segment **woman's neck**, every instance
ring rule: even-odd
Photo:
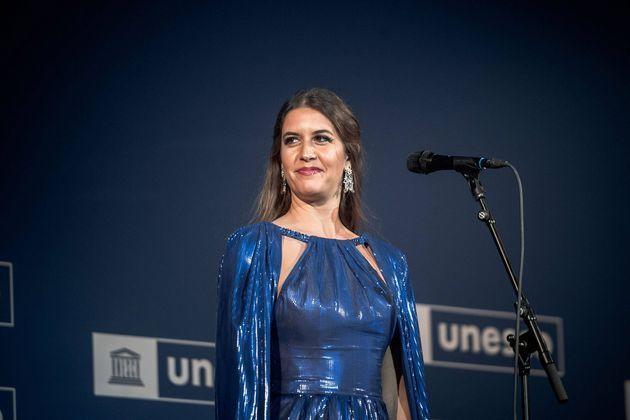
[[[332,238],[345,238],[350,236],[354,236],[351,231],[346,228],[341,221],[339,215],[339,204],[331,201],[321,205],[316,205],[305,202],[293,195],[292,198],[292,203],[289,211],[275,221],[285,227],[311,235]]]

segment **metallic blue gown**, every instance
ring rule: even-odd
[[[216,392],[216,419],[387,419],[387,411],[381,396],[381,365],[385,351],[395,335],[400,358],[412,419],[429,419],[423,366],[413,292],[407,278],[407,266],[404,254],[383,240],[365,233],[351,240],[338,240],[305,235],[267,222],[260,222],[240,228],[229,237],[219,274],[219,306],[217,331]],[[306,242],[306,247],[276,295],[281,262],[282,235]],[[365,243],[369,246],[386,281],[382,279],[356,247]]]
[[[390,290],[356,247],[366,241],[362,236],[349,240],[338,240],[304,235],[294,231],[277,227],[282,234],[307,243],[306,248],[284,282],[275,303],[272,327],[271,368],[272,418],[289,419],[347,418],[376,420],[387,418],[387,411],[381,396],[381,364],[395,328],[395,314]]]

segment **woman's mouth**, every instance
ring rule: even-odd
[[[302,168],[297,171],[297,172],[301,174],[306,176],[310,176],[317,173],[321,172],[322,170],[318,168]]]

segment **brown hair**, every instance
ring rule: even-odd
[[[280,155],[282,128],[286,116],[291,110],[299,108],[312,108],[321,113],[329,119],[340,136],[352,168],[354,187],[354,192],[343,193],[342,189],[339,211],[340,220],[348,229],[355,231],[365,226],[365,216],[361,206],[362,179],[364,167],[364,154],[360,142],[360,129],[358,121],[346,103],[332,91],[322,88],[314,88],[307,90],[302,90],[297,92],[283,104],[278,113],[274,127],[272,143],[262,188],[258,196],[252,222],[263,221],[272,221],[283,215],[291,208],[291,195],[289,189],[285,194],[281,192],[282,181],[280,173],[281,160]]]

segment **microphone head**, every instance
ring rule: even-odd
[[[407,167],[409,171],[417,173],[427,174],[433,172],[429,167],[433,153],[429,151],[420,151],[418,152],[414,152],[409,155],[407,159]]]
[[[432,151],[423,151],[411,153],[408,157],[407,162],[407,167],[409,171],[417,173],[428,174],[436,171],[447,170],[454,170],[465,175],[476,175],[485,168],[500,168],[508,165],[508,162],[497,159],[488,159],[480,157],[455,156],[434,154]]]

